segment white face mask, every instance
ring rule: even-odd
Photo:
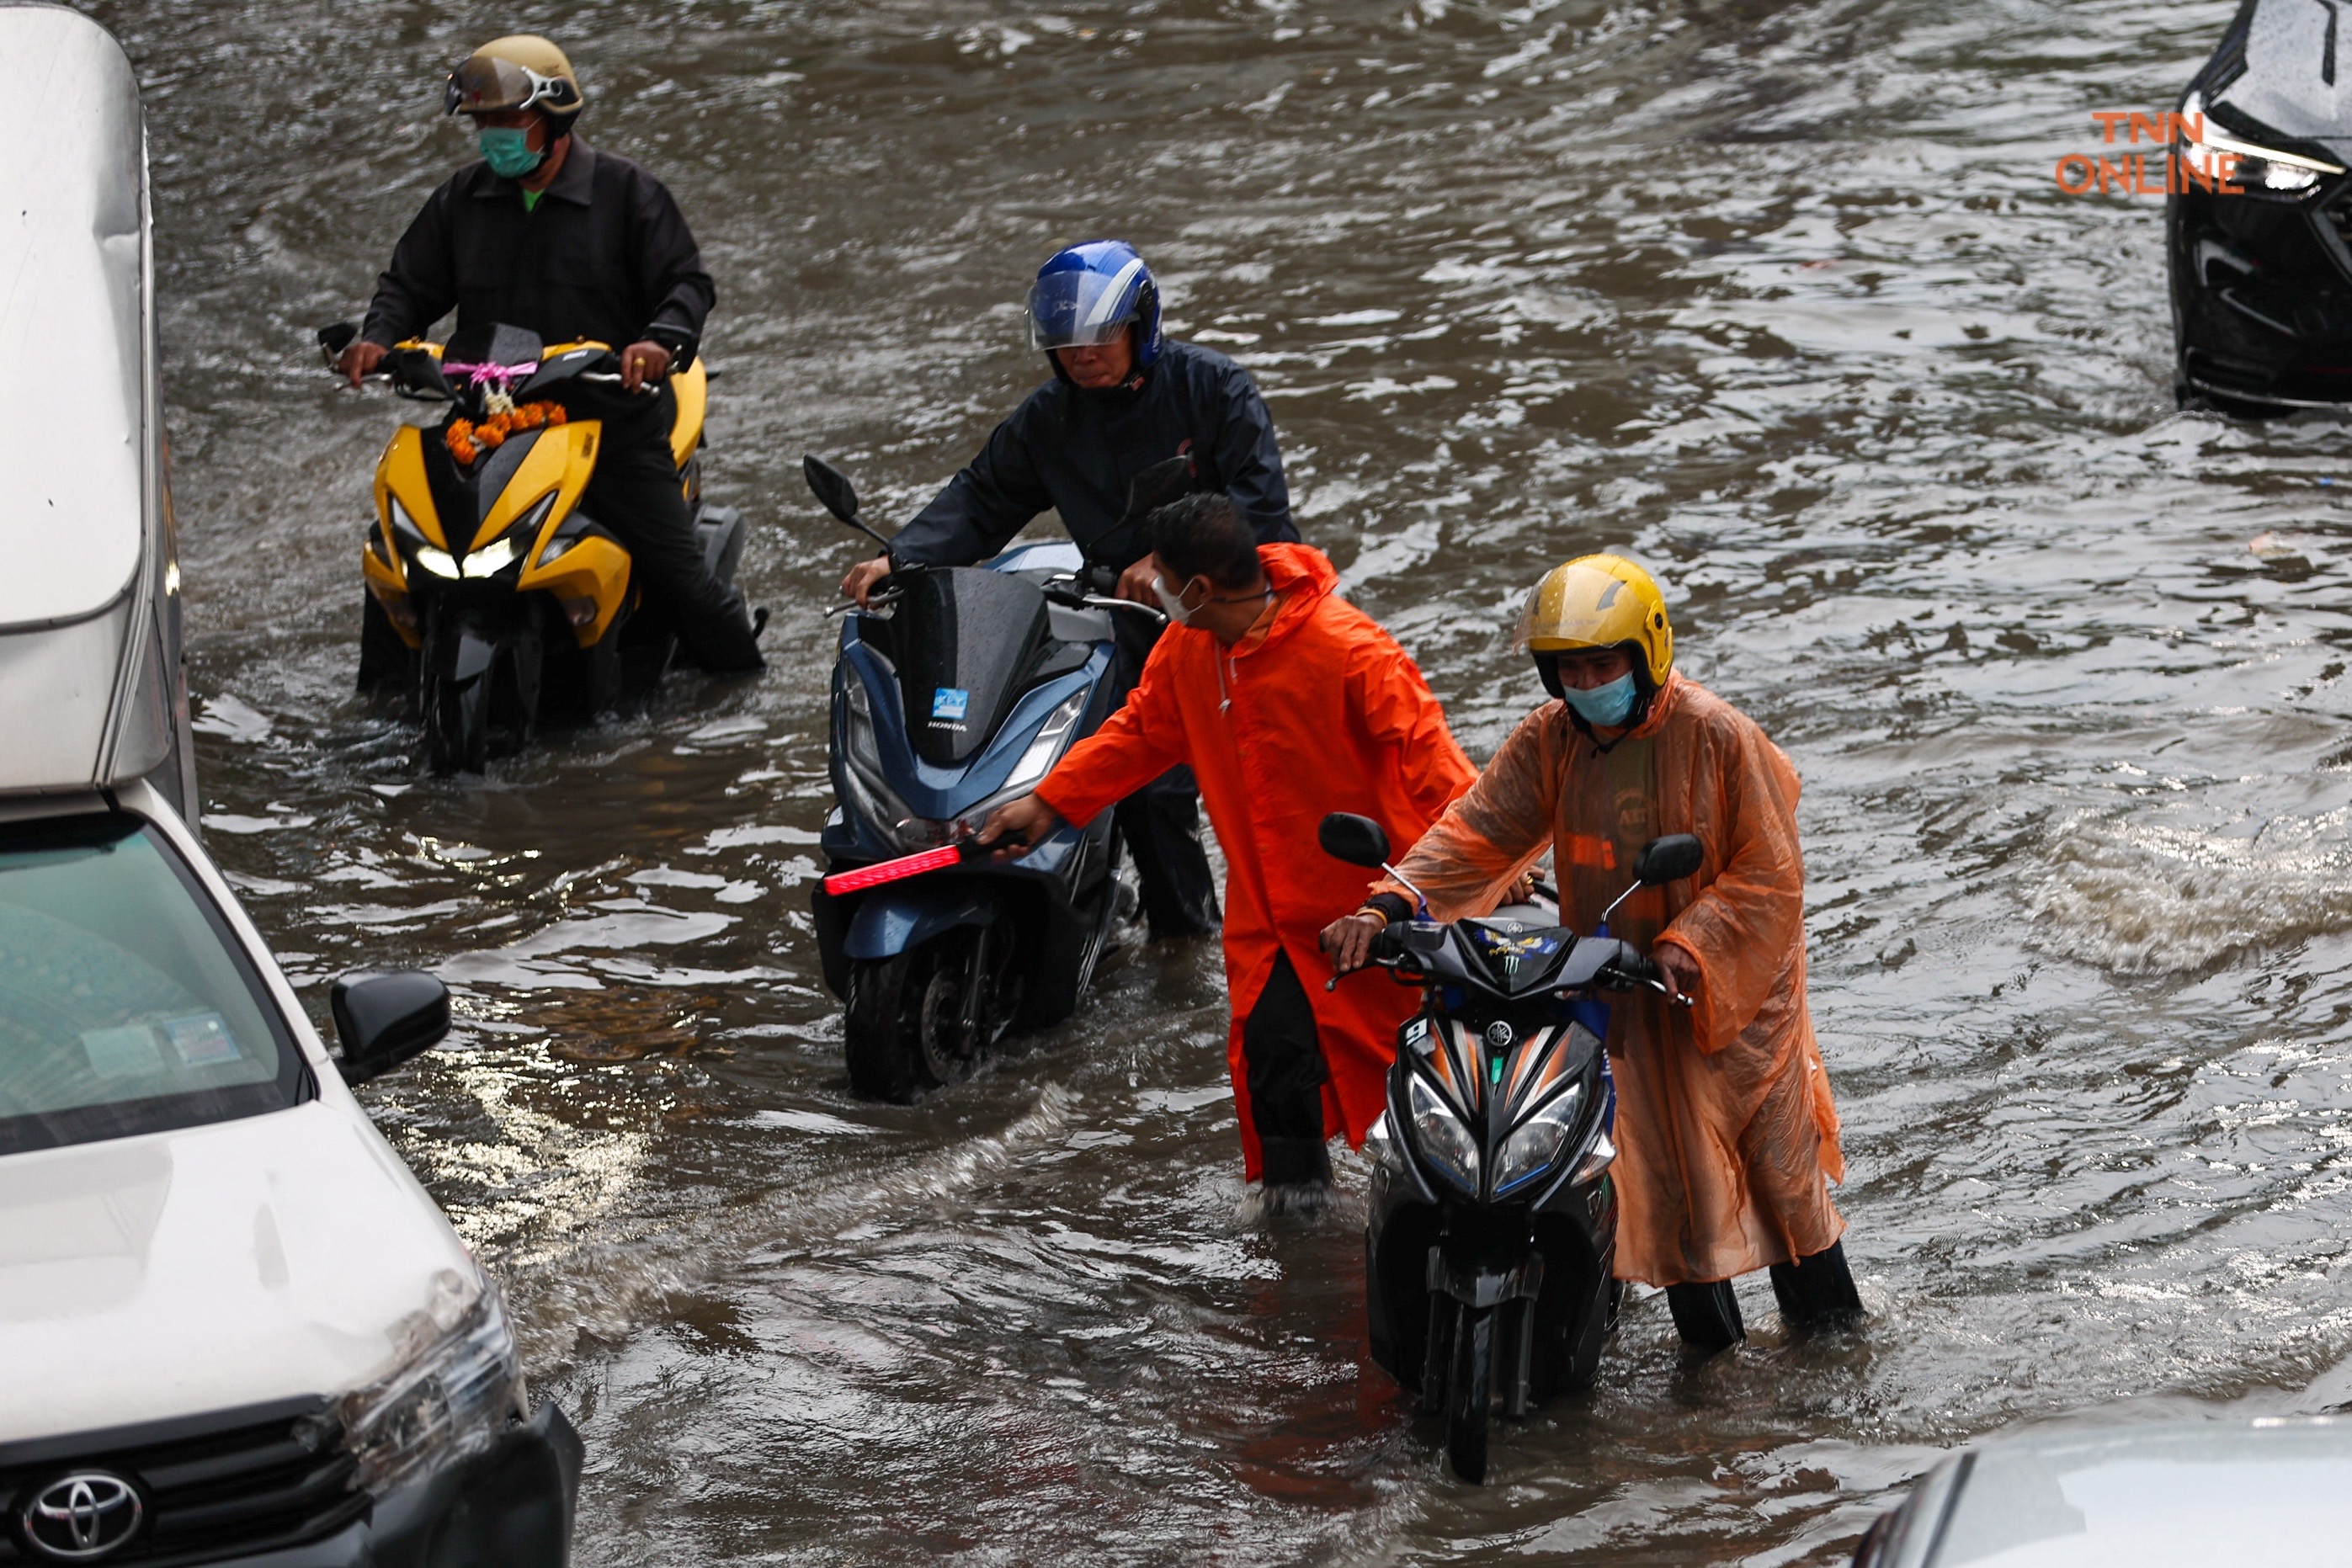
[[[1214,596],[1203,601],[1202,606],[1189,608],[1184,604],[1181,591],[1171,592],[1161,577],[1155,575],[1152,582],[1153,590],[1171,625],[1191,625],[1192,616],[1210,604],[1252,602],[1272,597],[1275,591],[1270,586],[1258,593],[1222,597]]]
[[[1155,575],[1153,581],[1154,591],[1171,625],[1189,625],[1193,612],[1184,605],[1180,592],[1171,592],[1161,577]]]

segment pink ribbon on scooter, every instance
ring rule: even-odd
[[[517,382],[526,379],[539,369],[539,362],[534,361],[520,365],[455,363],[444,363],[441,368],[446,378],[465,377],[472,387],[479,388],[492,382],[499,383],[500,390],[509,392]]]

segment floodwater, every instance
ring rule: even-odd
[[[2351,1396],[2352,721],[2347,723],[2346,429],[2324,418],[2246,428],[2172,413],[2158,203],[2057,191],[2053,160],[2094,141],[2093,109],[2164,108],[2227,20],[2230,2],[1710,0],[1022,6],[943,0],[461,5],[144,0],[91,7],[126,39],[149,88],[164,337],[209,839],[316,1008],[340,971],[425,964],[459,988],[453,1047],[369,1092],[373,1110],[511,1294],[532,1374],[586,1435],[581,1562],[1830,1563],[1942,1448],[2033,1419],[2326,1406]],[[917,1109],[853,1101],[804,913],[820,820],[832,587],[859,549],[800,488],[800,455],[828,453],[902,517],[1038,376],[1017,325],[1024,274],[1055,245],[1108,231],[1135,239],[1162,270],[1179,332],[1239,355],[1273,401],[1305,531],[1422,662],[1474,756],[1489,751],[1537,694],[1506,640],[1515,598],[1550,563],[1626,545],[1669,581],[1685,667],[1755,714],[1804,772],[1814,1011],[1847,1127],[1849,1249],[1876,1316],[1852,1339],[1790,1345],[1753,1281],[1747,1348],[1685,1366],[1659,1296],[1633,1301],[1597,1388],[1501,1435],[1493,1485],[1455,1484],[1362,1347],[1358,1162],[1339,1215],[1270,1227],[1243,1205],[1212,946],[1132,950],[1109,963],[1086,1014],[997,1071]],[[774,615],[763,682],[677,681],[655,706],[463,782],[421,778],[407,733],[351,695],[369,466],[403,405],[329,384],[308,332],[357,309],[398,228],[464,146],[436,117],[438,73],[483,34],[557,30],[588,77],[591,138],[654,165],[680,195],[720,287],[710,490],[755,519],[746,580]]]

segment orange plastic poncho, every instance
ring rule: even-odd
[[[1644,949],[1669,943],[1692,956],[1701,975],[1689,1010],[1647,990],[1614,996],[1609,1042],[1618,1093],[1615,1179],[1622,1202],[1615,1274],[1654,1285],[1719,1281],[1826,1249],[1844,1229],[1826,1188],[1843,1176],[1837,1116],[1807,1009],[1802,861],[1794,813],[1801,784],[1792,764],[1752,720],[1689,679],[1671,674],[1639,727],[1604,753],[1555,700],[1523,720],[1469,791],[1397,865],[1444,919],[1484,911],[1507,882],[1552,848],[1565,921],[1583,931],[1629,883],[1633,855],[1653,836],[1687,832],[1699,837],[1706,859],[1695,878],[1634,894],[1611,921],[1611,934]]]
[[[1333,594],[1338,575],[1322,553],[1298,544],[1260,546],[1262,568],[1279,598],[1262,640],[1225,649],[1207,631],[1171,625],[1158,642],[1125,705],[1060,762],[1035,792],[1068,821],[1083,822],[1174,765],[1190,765],[1227,863],[1223,935],[1232,1014],[1228,1050],[1248,1179],[1257,1180],[1263,1165],[1246,1087],[1242,1027],[1284,951],[1309,997],[1329,1075],[1323,1091],[1325,1135],[1342,1131],[1357,1145],[1381,1113],[1397,1029],[1418,1008],[1418,994],[1372,975],[1326,992],[1318,935],[1327,923],[1361,903],[1363,872],[1321,852],[1317,827],[1328,811],[1358,812],[1381,822],[1398,844],[1412,843],[1476,777],[1414,663],[1370,617]]]

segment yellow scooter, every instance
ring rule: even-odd
[[[542,718],[583,720],[614,707],[624,693],[657,684],[676,649],[671,630],[640,611],[628,550],[612,532],[578,507],[594,469],[602,421],[572,415],[558,393],[569,382],[620,384],[618,358],[602,342],[543,345],[536,334],[500,324],[462,329],[446,346],[411,340],[394,348],[381,369],[399,395],[449,404],[440,423],[396,430],[374,473],[375,520],[366,534],[360,687],[404,695],[423,721],[427,761],[435,772],[476,771],[530,743]],[[712,573],[733,581],[745,535],[740,513],[702,501],[698,455],[709,389],[700,362],[671,377],[677,408],[670,449]],[[331,362],[357,332],[343,323],[317,335]]]

